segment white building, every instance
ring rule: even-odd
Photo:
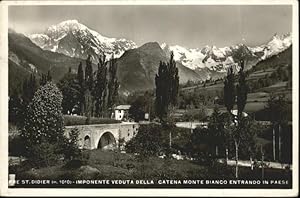
[[[116,106],[114,109],[114,116],[115,120],[128,120],[128,114],[129,108],[132,106],[130,105],[118,105],[120,106]]]

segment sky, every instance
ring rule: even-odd
[[[206,45],[214,45],[218,47],[222,47],[242,43],[253,46],[265,43],[276,33],[281,35],[292,31],[292,6],[286,5],[209,5],[121,5],[97,5],[63,6],[59,5],[53,6],[46,5],[42,6],[10,6],[8,15],[9,27],[20,33],[28,34],[37,33],[42,33],[48,27],[66,20],[77,20],[81,23],[107,37],[124,38],[132,40],[139,46],[147,42],[154,41],[171,45],[179,45],[190,48],[200,48]]]

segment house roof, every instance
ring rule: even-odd
[[[132,106],[130,105],[119,105],[114,108],[116,110],[130,110],[128,109]]]

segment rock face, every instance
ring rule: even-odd
[[[126,51],[117,61],[118,71],[118,77],[121,84],[120,89],[124,92],[140,91],[141,90],[151,89],[155,87],[155,76],[157,73],[160,61],[166,62],[170,60],[169,59],[165,52],[161,49],[160,45],[156,42],[149,42],[138,48]],[[184,83],[190,80],[197,81],[205,77],[203,75],[198,73],[182,65],[181,63],[177,62],[177,66],[179,70],[180,83]]]
[[[124,39],[109,38],[102,35],[95,31],[90,29],[76,20],[69,20],[60,23],[56,25],[51,26],[43,33],[39,34],[35,34],[29,35],[29,38],[37,45],[43,49],[64,54],[68,56],[86,59],[90,53],[94,62],[97,62],[99,56],[104,52],[107,54],[114,54],[114,57],[117,58],[121,56],[126,50],[136,48],[136,45],[133,41]]]

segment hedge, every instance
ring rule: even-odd
[[[64,122],[65,126],[80,125],[86,125],[87,123],[87,117],[85,116],[80,116],[64,115],[63,118],[64,118]],[[91,117],[89,121],[89,124],[106,124],[121,123],[121,121],[116,120],[108,118],[101,118]]]

